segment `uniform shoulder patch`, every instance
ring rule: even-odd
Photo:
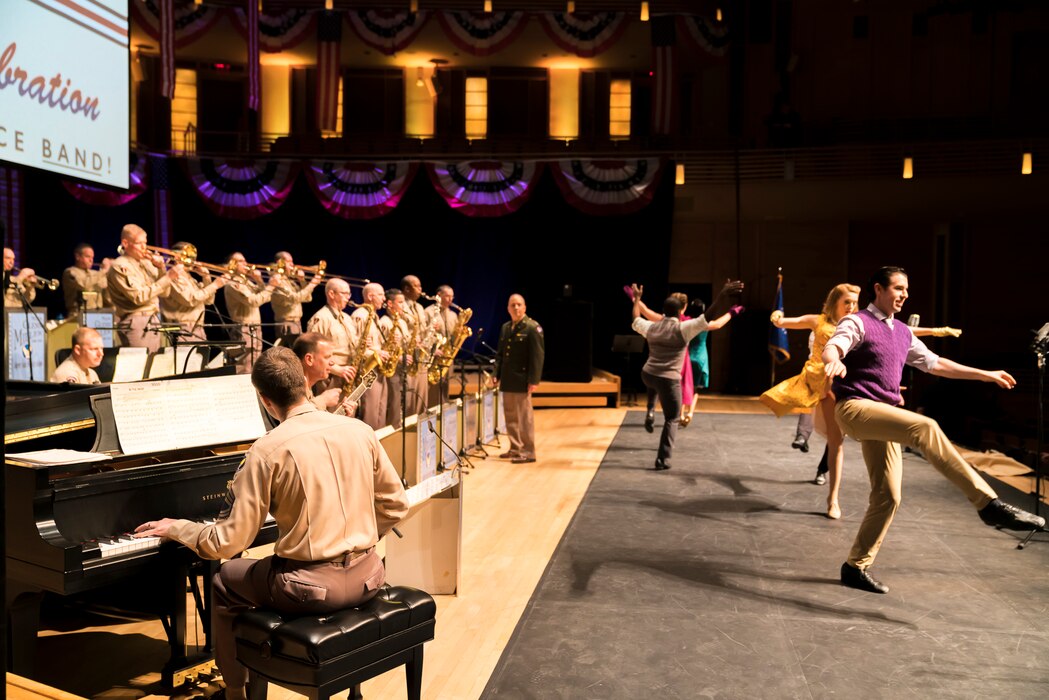
[[[537,332],[541,334],[543,333],[543,329],[541,325],[537,323],[535,327]]]

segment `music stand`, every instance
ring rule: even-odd
[[[613,336],[612,352],[625,355],[625,361],[626,369],[623,380],[625,385],[628,377],[632,376],[632,364],[631,359],[634,354],[640,355],[644,352],[645,340],[643,336],[635,334]],[[631,380],[630,387],[630,391],[625,406],[637,406],[635,384]]]

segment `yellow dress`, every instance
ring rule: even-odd
[[[819,315],[812,351],[801,373],[779,383],[762,394],[758,399],[768,407],[780,418],[794,408],[810,409],[815,407],[827,392],[827,380],[822,359],[822,353],[827,342],[837,327],[823,314]]]

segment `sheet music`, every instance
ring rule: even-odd
[[[180,347],[175,348],[165,347],[162,352],[153,356],[149,372],[149,378],[151,379],[198,371],[202,368],[203,358],[194,347]]]
[[[75,464],[111,460],[110,456],[105,454],[64,449],[50,449],[37,451],[18,453],[6,453],[4,457],[23,462],[44,465],[56,465]]]
[[[115,385],[111,389],[112,403],[119,441],[124,454],[139,454],[220,443],[254,440],[266,433],[259,403],[248,374],[236,375]]]
[[[426,479],[406,490],[406,495],[408,499],[409,507],[413,507],[431,498],[435,495],[459,483],[458,470],[451,470]]]
[[[436,414],[427,414],[418,422],[417,433],[417,462],[420,482],[435,475],[437,467],[437,440],[435,432],[431,432],[431,425],[436,432]]]
[[[110,348],[115,347],[114,340],[114,319],[112,311],[106,310],[90,310],[85,312],[82,325],[96,329],[102,338],[104,347]]]
[[[167,347],[161,352],[154,354],[150,363],[148,379],[152,379],[170,376],[175,373],[174,356],[171,351],[173,348]]]
[[[441,427],[442,438],[451,446],[441,445],[441,464],[445,466],[455,465],[457,459],[459,446],[458,441],[459,434],[458,421],[458,405],[452,401],[444,405]],[[469,434],[464,441],[469,442]]]
[[[148,358],[148,349],[141,347],[119,347],[114,369],[113,382],[130,382],[144,379]]]

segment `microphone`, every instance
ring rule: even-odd
[[[1036,352],[1044,352],[1048,349],[1049,343],[1049,323],[1045,323],[1037,332],[1035,338],[1032,342],[1031,348]]]
[[[907,325],[912,328],[918,327],[920,322],[920,314],[911,314],[908,319]]]

